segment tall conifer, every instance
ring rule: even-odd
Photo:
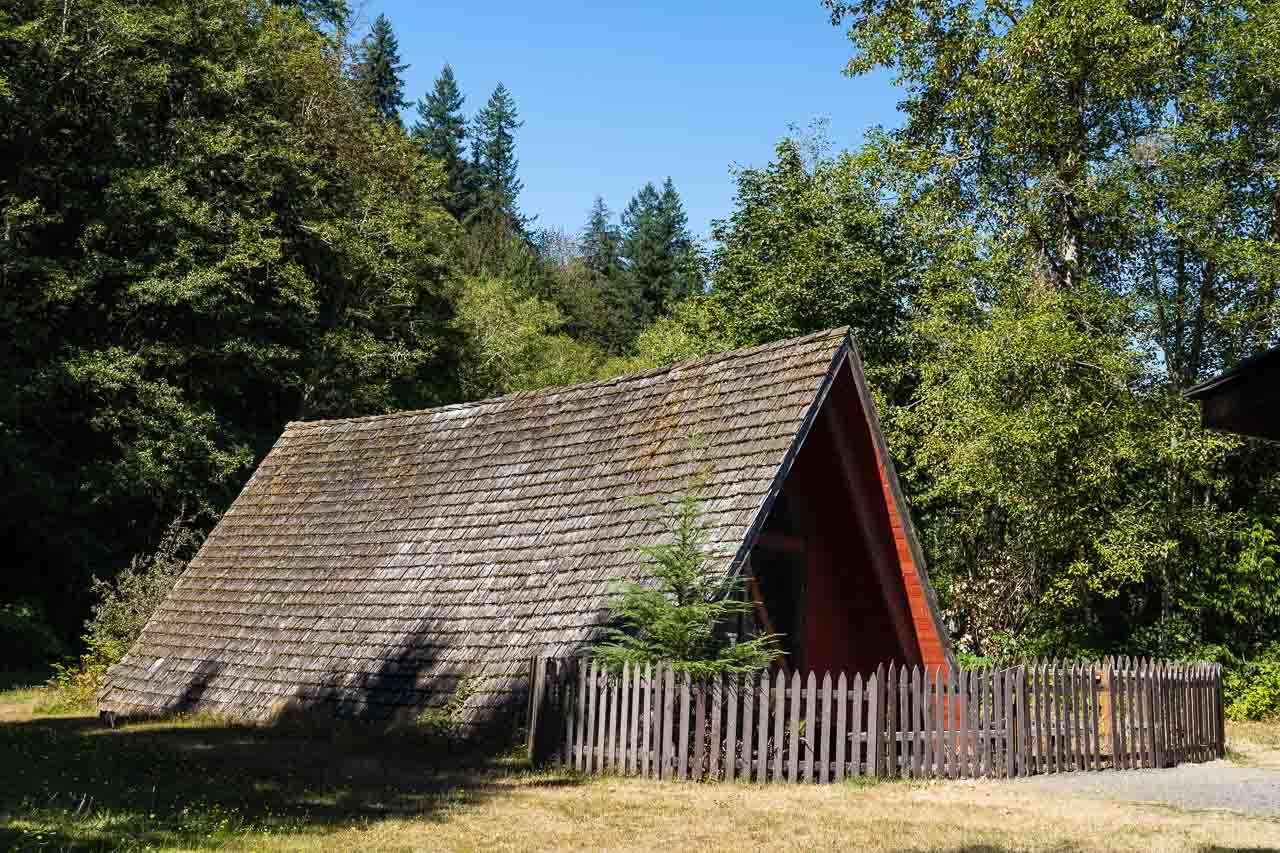
[[[386,16],[379,14],[369,35],[362,40],[359,49],[360,58],[354,70],[354,76],[363,89],[368,102],[378,114],[396,123],[401,124],[399,110],[408,105],[404,98],[404,84],[400,74],[410,66],[400,61],[398,41]]]
[[[460,220],[464,219],[475,204],[472,169],[465,156],[467,123],[462,111],[465,101],[450,65],[446,64],[435,81],[433,90],[416,103],[419,121],[413,127],[413,136],[427,155],[444,163],[450,197],[445,206]]]
[[[687,217],[671,179],[667,178],[660,192],[651,182],[646,184],[629,203],[622,216],[623,231],[622,256],[639,302],[638,324],[642,326],[666,311],[670,306],[693,290],[696,282],[696,259],[692,238],[687,229]]]
[[[518,161],[515,155],[515,131],[524,124],[519,119],[514,100],[505,86],[499,83],[483,109],[474,118],[472,132],[473,164],[478,172],[478,204],[475,214],[493,225],[498,232],[523,232],[527,221],[519,212],[518,197],[524,185],[518,176]]]

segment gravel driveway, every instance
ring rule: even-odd
[[[1220,809],[1237,811],[1263,817],[1280,817],[1280,770],[1238,766],[1227,761],[1221,760],[1200,764],[1185,764],[1174,768],[1070,773],[1011,780],[1005,784],[1033,790],[1089,795],[1114,800],[1164,804],[1185,809]]]

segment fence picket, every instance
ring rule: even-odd
[[[998,775],[997,770],[1001,762],[999,754],[1000,743],[998,733],[1001,729],[1000,710],[1000,695],[1002,691],[1002,674],[994,665],[989,671],[983,685],[984,728],[985,774],[990,779]]]
[[[1101,739],[1102,731],[1098,725],[1098,670],[1097,661],[1084,663],[1085,669],[1088,673],[1086,684],[1088,689],[1089,715],[1089,770],[1102,770],[1102,754]]]
[[[990,764],[990,743],[988,737],[991,727],[989,720],[991,700],[990,695],[994,672],[988,667],[977,672],[975,701],[976,715],[976,765],[975,776],[982,778],[988,776]]]
[[[616,740],[615,732],[616,724],[616,713],[614,705],[616,688],[615,680],[610,673],[606,670],[603,677],[602,696],[602,725],[603,729],[601,741],[601,767],[607,771],[614,770],[613,751]]]
[[[623,697],[624,685],[620,674],[614,681],[615,704],[612,720],[613,736],[612,767],[615,773],[621,773],[622,751],[622,740],[626,732],[625,721],[623,717],[627,706]]]
[[[1128,746],[1127,753],[1127,766],[1131,768],[1140,768],[1141,742],[1141,724],[1140,704],[1138,697],[1138,661],[1132,658],[1127,659],[1129,677],[1127,681],[1126,699],[1128,707],[1127,717],[1129,724],[1127,735]]]
[[[755,752],[759,759],[756,769],[756,781],[763,783],[769,779],[769,671],[760,672],[760,718],[756,725],[758,725],[759,742],[755,746]]]
[[[673,773],[672,753],[674,740],[673,729],[675,714],[675,674],[671,665],[663,665],[661,679],[661,733],[655,755],[658,762],[658,770],[659,778],[664,779],[670,778]]]
[[[773,759],[773,778],[777,781],[784,780],[785,733],[787,681],[783,670],[778,671],[774,685],[774,741],[772,745]]]
[[[850,740],[850,736],[848,726],[848,705],[849,699],[847,675],[843,671],[838,674],[836,682],[836,710],[834,754],[835,764],[833,776],[834,781],[842,781],[846,776],[846,757]],[[855,738],[859,732],[856,722],[853,728]],[[858,708],[853,714],[856,721],[860,715]],[[857,749],[855,745],[855,763]]]
[[[844,769],[846,776],[860,777],[863,772],[862,760],[863,744],[863,719],[864,685],[862,676],[859,672],[854,678],[850,699],[851,704],[848,734],[840,742],[848,746],[847,764]],[[846,683],[842,679],[841,686]],[[842,672],[841,679],[845,678]],[[843,732],[845,727],[841,726]]]
[[[707,747],[709,759],[708,778],[712,781],[719,781],[721,772],[720,762],[723,743],[721,736],[721,728],[724,712],[725,676],[718,674],[712,677],[710,684],[711,697],[710,738]]]
[[[723,779],[728,782],[733,782],[737,774],[738,741],[737,736],[738,712],[738,701],[740,686],[744,679],[738,674],[730,674],[727,679],[724,698],[725,710],[725,741],[723,761]]]
[[[638,684],[637,689],[639,708],[639,735],[636,743],[639,750],[636,769],[639,776],[648,776],[650,765],[649,752],[651,744],[651,738],[650,731],[653,719],[652,702],[652,663],[645,663],[642,675],[637,667]]]
[[[1070,772],[1075,769],[1075,720],[1076,712],[1074,700],[1074,676],[1073,667],[1068,663],[1063,663],[1062,668],[1061,693],[1062,710],[1062,749],[1063,771]]]
[[[621,718],[620,733],[618,740],[619,746],[618,771],[625,775],[631,773],[631,747],[632,741],[630,737],[631,673],[629,662],[624,662],[621,676],[620,689]]]
[[[873,777],[881,776],[881,731],[884,724],[882,719],[883,707],[881,700],[882,688],[882,670],[879,666],[876,672],[871,675],[866,686],[867,710],[865,775]]]
[[[707,682],[705,678],[700,678],[692,684],[695,692],[695,715],[693,731],[694,748],[690,770],[691,777],[695,780],[701,779],[704,770],[706,731],[707,699]]]
[[[808,783],[813,783],[813,766],[814,756],[813,741],[817,735],[817,717],[816,713],[817,691],[816,674],[810,670],[806,685],[803,717],[805,721],[793,733],[794,739],[799,742],[799,750],[802,754],[804,781]],[[802,731],[804,736],[799,736]]]
[[[1204,757],[1203,701],[1203,691],[1202,668],[1200,664],[1192,664],[1192,685],[1195,709],[1195,751],[1194,760],[1201,761]]]
[[[968,778],[971,774],[970,762],[969,685],[969,670],[960,670],[958,677],[959,728],[959,738],[957,744],[957,769],[959,778]]]
[[[1134,661],[1134,716],[1136,729],[1135,740],[1136,752],[1135,761],[1136,767],[1143,768],[1147,766],[1148,737],[1149,739],[1147,713],[1145,705],[1145,659],[1139,658]]]
[[[1155,767],[1165,767],[1167,760],[1166,750],[1167,746],[1167,735],[1165,727],[1164,696],[1164,662],[1157,660],[1152,664],[1151,689],[1152,721],[1154,753],[1153,760]]]
[[[1186,679],[1187,683],[1187,761],[1199,761],[1199,732],[1196,725],[1196,665],[1188,662]]]
[[[933,680],[929,674],[929,667],[925,666],[923,670],[924,679],[920,685],[920,714],[915,717],[924,723],[920,728],[920,775],[925,779],[933,779]]]
[[[1017,764],[1018,774],[1023,777],[1029,776],[1032,772],[1031,767],[1032,745],[1031,736],[1031,719],[1029,707],[1028,676],[1028,669],[1024,661],[1019,670],[1017,685],[1017,699],[1019,735],[1019,754]]]
[[[679,677],[678,755],[677,780],[682,782],[688,778],[688,759],[690,703],[690,679],[687,673],[682,673]]]
[[[1092,692],[1093,672],[1088,662],[1082,662],[1079,666],[1078,686],[1080,709],[1081,746],[1079,769],[1083,771],[1089,771],[1092,762],[1094,734],[1092,722]]]
[[[907,695],[908,703],[905,716],[906,728],[909,734],[904,740],[904,748],[909,747],[909,771],[912,778],[920,778],[922,773],[921,734],[923,727],[922,722],[921,671],[919,667],[913,665]]]
[[[1018,750],[1015,729],[1015,698],[1017,687],[1017,669],[1006,669],[1004,680],[1004,714],[1005,724],[1004,733],[1005,755],[1004,774],[1005,778],[1011,778],[1016,776],[1016,767]]]
[[[800,673],[796,670],[792,675],[790,686],[790,722],[786,737],[789,746],[786,770],[788,774],[788,780],[793,783],[800,781],[800,770],[799,761],[802,738],[800,734],[801,717],[800,712],[803,686]]]
[[[1167,691],[1166,677],[1167,669],[1165,662],[1157,661],[1153,678],[1155,738],[1156,742],[1156,767],[1168,767],[1168,750],[1167,709],[1166,705]]]
[[[897,681],[897,667],[892,662],[889,666],[885,691],[886,731],[884,762],[886,778],[895,778],[898,774],[897,745],[897,737],[900,699]]]
[[[1068,695],[1069,709],[1068,713],[1069,727],[1068,742],[1069,756],[1068,761],[1069,769],[1076,771],[1082,768],[1080,763],[1082,755],[1081,742],[1079,687],[1080,686],[1079,667],[1072,663],[1068,668]]]
[[[753,728],[757,677],[751,674],[747,674],[742,677],[743,692],[741,697],[742,711],[742,725],[740,750],[742,755],[741,778],[744,782],[750,782],[752,778],[753,741],[754,727]]]
[[[1093,672],[1088,662],[1082,662],[1079,666],[1079,687],[1082,740],[1082,747],[1080,767],[1080,771],[1089,771],[1092,762],[1094,733],[1092,723],[1092,694]]]
[[[944,682],[943,668],[936,668],[933,682],[932,711],[933,728],[931,733],[933,758],[936,778],[945,778],[946,774],[945,747],[945,718],[943,698]]]
[[[589,666],[588,683],[588,715],[586,753],[584,764],[585,771],[589,773],[593,772],[597,769],[596,756],[598,737],[598,670],[599,664],[593,661]]]
[[[1160,767],[1160,747],[1156,725],[1156,662],[1148,658],[1143,662],[1142,681],[1142,709],[1143,723],[1147,731],[1147,767]]]
[[[954,779],[960,777],[960,758],[961,752],[958,739],[960,728],[960,670],[949,668],[946,689],[946,703],[944,708],[946,735],[944,739],[944,750],[947,766],[948,777]]]
[[[1201,668],[1199,664],[1192,664],[1191,682],[1194,701],[1194,733],[1195,749],[1194,760],[1198,761],[1203,760],[1203,747],[1204,737],[1202,723],[1202,689]]]
[[[832,681],[830,672],[826,670],[822,679],[820,720],[821,732],[819,739],[818,757],[820,770],[819,775],[819,782],[826,783],[830,781],[830,746],[832,722],[831,718],[832,704]]]
[[[1122,657],[1115,660],[1115,681],[1116,691],[1112,698],[1116,725],[1116,734],[1117,752],[1114,759],[1114,768],[1119,769],[1127,769],[1128,739],[1126,720],[1128,711],[1126,705],[1126,684],[1127,674],[1124,668],[1124,661]]]
[[[748,673],[742,677],[743,692],[741,697],[742,711],[742,724],[740,750],[742,755],[741,778],[744,782],[750,782],[752,778],[754,719],[754,715],[758,677]]]
[[[1216,664],[1212,667],[1213,691],[1213,706],[1211,710],[1214,720],[1214,743],[1213,756],[1219,758],[1225,757],[1224,707],[1222,689],[1222,664]]]

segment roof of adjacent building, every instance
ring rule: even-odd
[[[714,556],[732,571],[744,557],[841,358],[854,347],[845,329],[838,329],[609,380],[421,411],[362,418],[291,423],[202,547],[127,656],[108,673],[99,700],[103,709],[122,713],[161,712],[197,708],[252,718],[270,717],[291,703],[330,703],[339,714],[378,717],[442,701],[469,675],[467,708],[474,716],[509,706],[534,654],[558,656],[582,651],[605,623],[614,580],[639,575],[644,560],[634,549],[658,535],[647,501],[683,495],[696,482]]]
[[[1190,388],[1183,394],[1186,398],[1199,401],[1201,405],[1202,422],[1205,427],[1280,441],[1280,346],[1245,359],[1233,369]]]

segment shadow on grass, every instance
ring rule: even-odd
[[[111,730],[90,717],[39,719],[0,724],[0,845],[0,849],[113,849],[148,846],[214,846],[246,833],[288,833],[346,828],[396,816],[431,820],[443,809],[464,807],[526,787],[576,785],[580,779],[568,774],[530,773],[522,758],[492,750],[464,749],[411,729],[383,731],[367,726],[336,724],[328,730],[287,724],[275,727],[234,725],[207,719],[131,723]]]

